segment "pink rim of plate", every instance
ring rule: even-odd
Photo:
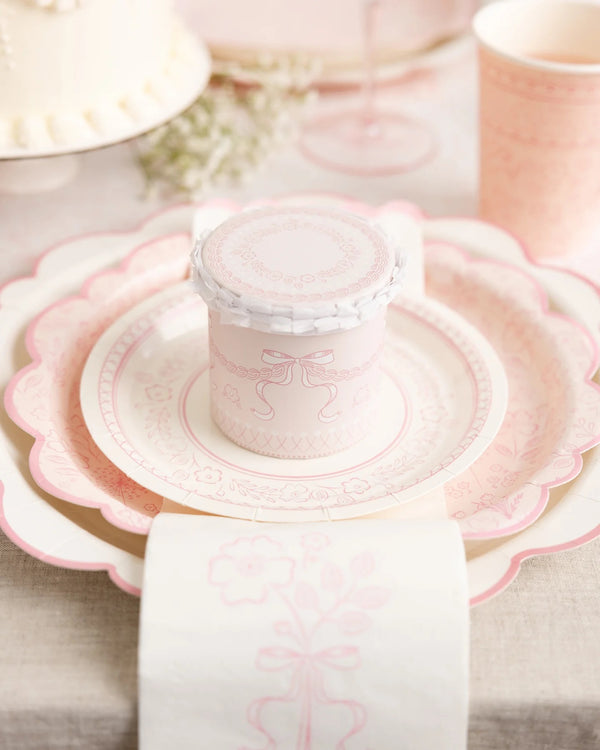
[[[522,561],[533,556],[553,553],[575,548],[600,537],[600,523],[594,529],[556,544],[529,547],[511,555],[507,568],[497,582],[471,600],[471,604],[478,604],[499,593],[517,576]],[[169,208],[156,211],[129,232],[98,232],[77,236],[55,244],[39,256],[31,275],[19,277],[0,286],[0,292],[2,296],[14,285],[26,280],[34,280],[40,277],[44,263],[52,258],[53,254],[70,245],[89,238],[118,238],[134,236],[154,222],[190,208],[193,204],[178,204]],[[327,193],[313,194],[305,193],[280,197],[282,201],[323,199],[333,201],[349,210],[358,210],[367,216],[375,217],[391,211],[403,212],[417,218],[427,219],[425,215],[416,205],[395,200],[376,208],[363,204],[348,196]],[[12,529],[3,511],[3,485],[0,481],[0,525],[6,534],[18,545],[34,556],[58,566],[86,569],[87,565],[49,555],[26,542]],[[543,265],[537,262],[518,239],[504,231],[505,235],[513,239],[515,248],[519,248],[521,255],[532,267],[542,270],[546,268],[576,279],[600,295],[600,287],[581,273],[569,270],[557,265]],[[235,210],[236,205],[228,201],[211,201],[210,206]],[[484,227],[490,226],[467,216],[450,218],[457,221],[463,220]],[[114,564],[98,562],[98,569],[113,570]],[[139,593],[137,587],[126,584],[121,586],[124,590]],[[253,205],[263,205],[262,200]],[[118,586],[120,581],[113,578]]]
[[[491,587],[477,596],[471,598],[469,602],[471,607],[482,603],[496,595],[506,588],[517,576],[523,561],[536,556],[552,554],[569,550],[583,545],[594,540],[600,536],[600,523],[596,528],[585,534],[570,541],[545,547],[536,547],[519,552],[511,557],[508,568],[501,578]]]
[[[189,235],[179,234],[148,242],[133,250],[118,268],[93,274],[85,283],[80,294],[57,301],[35,317],[26,332],[26,347],[33,360],[10,380],[5,393],[5,407],[12,420],[36,439],[29,457],[30,472],[40,488],[61,499],[86,507],[98,508],[109,523],[128,531],[147,534],[153,517],[162,507],[162,498],[134,483],[117,470],[97,447],[85,427],[78,398],[79,375],[87,353],[104,328],[144,296],[168,283],[185,278]],[[46,342],[38,335],[43,328],[56,332],[55,338]],[[142,286],[138,283],[140,271],[148,265],[153,269],[145,274],[146,283]],[[46,406],[49,394],[53,395],[54,411]],[[65,354],[71,367],[65,366]]]
[[[59,567],[74,570],[97,572],[105,571],[113,583],[124,592],[137,596],[141,596],[141,589],[130,582],[120,575],[115,564],[107,562],[87,562],[70,560],[46,553],[25,541],[12,527],[7,518],[4,509],[4,485],[0,480],[0,528],[15,545],[31,556],[43,562]],[[0,288],[0,295],[3,290],[4,286]]]
[[[465,539],[488,539],[513,534],[526,528],[538,518],[548,503],[550,489],[569,482],[580,473],[583,463],[582,453],[600,443],[600,386],[591,380],[598,367],[600,350],[584,327],[567,316],[550,310],[547,296],[540,284],[523,270],[499,261],[476,258],[446,242],[429,242],[427,256],[438,256],[437,261],[425,265],[442,276],[442,282],[432,279],[430,285],[435,289],[434,296],[462,314],[471,322],[481,326],[497,348],[502,350],[504,331],[492,330],[499,318],[492,316],[486,320],[482,314],[468,304],[469,292],[481,287],[497,291],[501,302],[506,304],[506,295],[514,297],[520,291],[523,295],[521,322],[516,316],[509,331],[511,341],[523,335],[528,350],[505,352],[504,358],[509,376],[510,399],[505,422],[494,442],[477,462],[445,485],[446,499],[450,517],[458,521]],[[522,362],[536,347],[544,344],[544,335],[552,334],[561,345],[562,360],[555,359],[557,367],[576,362],[575,371],[584,373],[572,400],[578,405],[567,434],[562,435],[542,466],[536,452],[541,450],[544,433],[534,421],[533,402],[518,402],[523,389]],[[549,404],[560,400],[568,383],[557,381],[556,401],[552,398],[550,377],[544,379],[544,368],[538,376],[549,401],[537,405],[536,412],[550,414]],[[520,431],[529,438],[521,450],[514,450],[516,465],[510,466],[510,448],[502,441],[511,436],[516,445],[516,428],[510,436],[506,434],[511,420],[520,421]],[[506,521],[495,529],[489,522],[480,530],[474,522],[475,517],[487,511],[488,517]],[[529,499],[529,508],[512,523],[511,504],[519,505],[523,498]],[[461,498],[470,491],[472,511],[469,515],[453,497]],[[538,314],[545,323],[526,338],[529,317],[533,322]],[[463,276],[459,282],[444,280],[444,274],[453,269]],[[500,474],[504,470],[503,487],[508,489],[494,497],[494,482],[500,483]],[[538,462],[530,468],[519,468],[519,462],[524,463],[529,453]],[[497,476],[492,479],[477,472],[495,467]],[[552,352],[547,352],[548,365],[553,365]],[[503,467],[499,454],[509,457]],[[487,492],[480,491],[487,481]],[[470,478],[475,488],[467,487]],[[479,279],[479,286],[470,282]]]

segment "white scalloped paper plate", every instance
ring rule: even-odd
[[[210,420],[208,372],[209,359],[206,305],[186,283],[159,293],[122,316],[102,335],[88,357],[81,380],[80,397],[85,421],[97,445],[129,478],[177,503],[204,512],[263,521],[309,521],[345,519],[385,510],[430,492],[469,467],[491,443],[503,420],[508,399],[504,369],[493,349],[475,328],[434,300],[406,300],[389,308],[383,364],[382,404],[374,433],[354,447],[328,457],[303,461],[276,459],[247,451],[226,439]]]

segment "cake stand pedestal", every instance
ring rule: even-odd
[[[82,160],[79,153],[59,156],[6,160],[0,161],[0,193],[23,194],[28,194],[53,190],[69,183],[78,173]]]

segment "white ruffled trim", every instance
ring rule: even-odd
[[[38,152],[64,146],[77,150],[92,146],[99,140],[127,138],[137,126],[159,119],[161,112],[175,105],[186,91],[198,90],[198,81],[209,74],[210,60],[200,49],[195,37],[187,32],[180,23],[176,23],[172,48],[173,52],[164,72],[146,81],[141,82],[138,88],[119,100],[107,101],[90,106],[86,111],[56,112],[38,116],[14,117],[10,119],[0,117],[0,152],[4,158],[9,158],[12,150],[17,156],[22,152]]]
[[[373,318],[382,307],[388,304],[398,295],[404,280],[406,265],[406,251],[396,243],[394,250],[395,263],[389,279],[377,291],[351,301],[321,303],[310,306],[305,304],[272,304],[247,295],[236,294],[216,282],[203,263],[202,252],[204,245],[212,230],[207,230],[196,238],[191,255],[192,279],[195,290],[206,302],[209,308],[219,311],[221,322],[270,333],[300,335],[321,334],[351,329]],[[380,227],[375,228],[384,234]]]

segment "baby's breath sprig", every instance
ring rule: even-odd
[[[279,58],[264,54],[250,67],[234,62],[220,62],[210,85],[187,111],[140,139],[137,157],[145,175],[149,193],[166,192],[182,194],[190,198],[202,198],[213,188],[243,182],[280,147],[291,140],[297,131],[305,107],[315,94],[309,89],[319,70],[316,61],[294,57]]]

